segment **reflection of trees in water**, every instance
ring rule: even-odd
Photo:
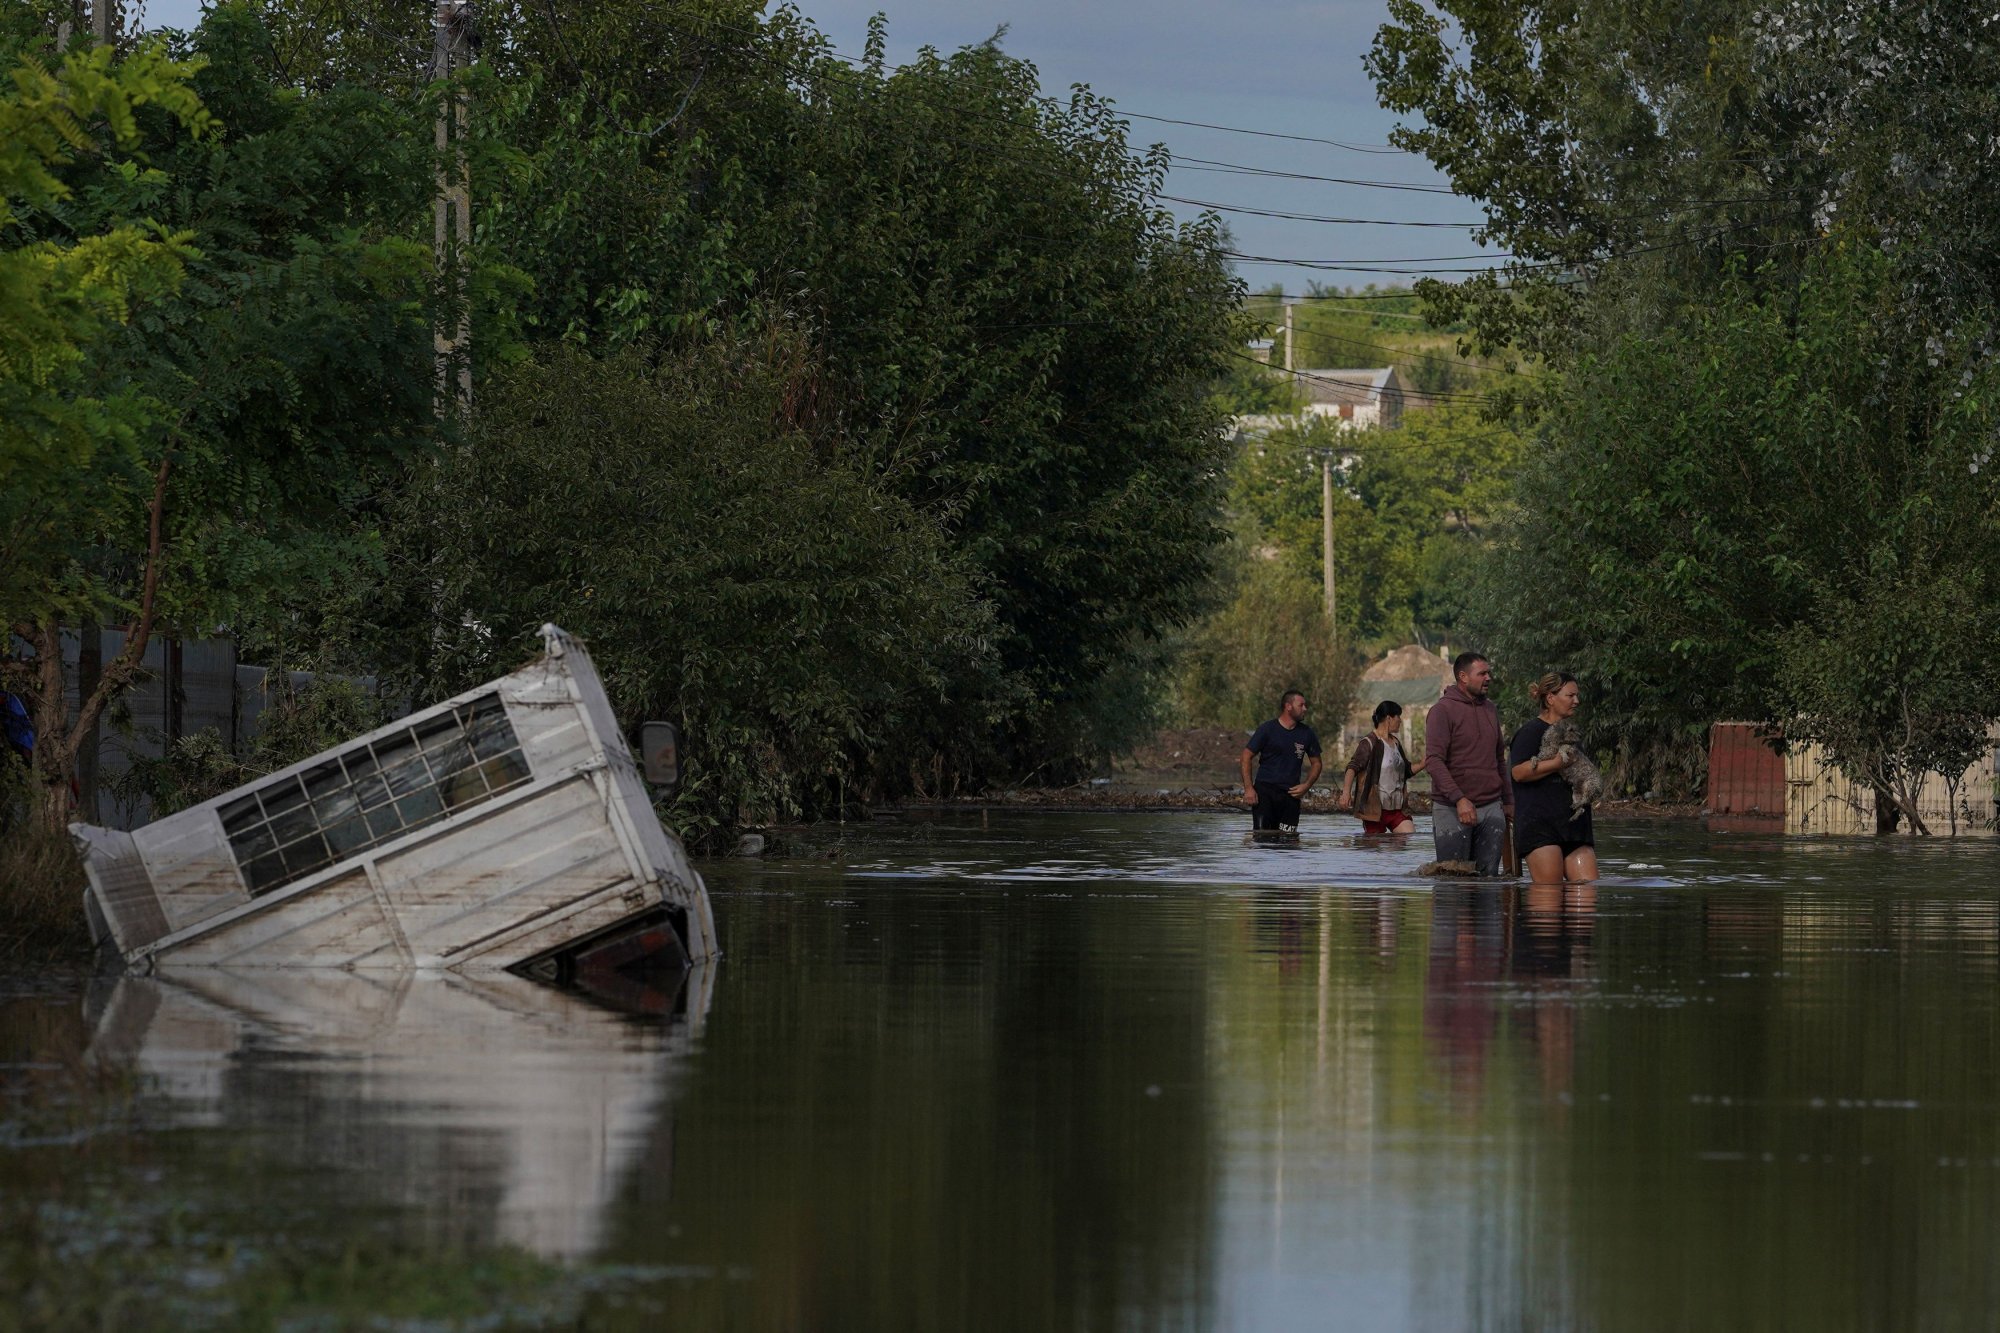
[[[1208,1017],[1200,977],[1211,942],[1200,917],[1150,895],[1012,896],[970,911],[963,895],[913,892],[824,907],[744,896],[729,901],[725,972],[698,1076],[677,1105],[673,1142],[661,1141],[626,1193],[616,1258],[689,1265],[716,1277],[684,1288],[674,1307],[687,1326],[1009,1329],[1205,1326],[1214,1166],[1209,1145]]]
[[[1461,1259],[1492,1309],[1516,1309],[1526,1324],[1618,1328],[1894,1326],[1985,1317],[2000,1298],[1989,1251],[2000,1224],[1993,1179],[2000,1176],[2000,1021],[1994,1006],[1995,911],[1989,902],[1890,895],[1724,890],[1619,894],[1610,904],[1527,890],[1454,890],[1433,900],[1424,997],[1424,1038],[1457,1120],[1475,1130],[1470,1252]]]

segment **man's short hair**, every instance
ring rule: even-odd
[[[1379,726],[1386,717],[1399,716],[1404,712],[1402,706],[1396,700],[1390,699],[1383,701],[1376,706],[1373,715],[1373,725]]]
[[[1460,654],[1453,660],[1453,673],[1455,678],[1464,674],[1477,662],[1490,662],[1489,658],[1483,653],[1468,651]]]
[[[1289,689],[1281,695],[1279,712],[1283,712],[1293,698],[1305,699],[1303,692],[1296,689]]]

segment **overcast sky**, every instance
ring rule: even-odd
[[[891,60],[905,59],[923,44],[949,49],[985,40],[1005,24],[1004,49],[1038,67],[1045,91],[1058,94],[1085,82],[1124,111],[1380,147],[1396,120],[1377,106],[1360,62],[1387,10],[1381,0],[1273,0],[1250,6],[1202,0],[809,0],[800,7],[846,56],[860,55],[871,14],[887,13]],[[1480,216],[1474,202],[1446,195],[1177,167],[1169,193],[1212,203],[1329,217],[1407,222],[1472,222]],[[1246,255],[1370,266],[1405,268],[1478,266],[1452,257],[1477,253],[1466,231],[1444,228],[1323,223],[1223,213]],[[1309,175],[1443,187],[1444,181],[1421,159],[1134,119],[1131,136],[1136,143],[1164,142],[1180,156]],[[1332,286],[1406,282],[1395,275],[1243,262],[1239,270],[1255,289],[1276,282],[1297,293],[1313,280]],[[199,19],[200,0],[148,0],[147,21],[154,26],[190,26]],[[1198,210],[1177,203],[1168,205],[1185,216]]]

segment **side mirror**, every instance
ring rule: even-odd
[[[677,785],[680,774],[678,759],[678,729],[671,723],[660,721],[648,721],[641,726],[641,765],[645,779],[650,784],[668,790]]]

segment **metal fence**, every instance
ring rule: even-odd
[[[273,701],[273,673],[264,667],[239,663],[235,643],[227,639],[179,639],[156,635],[146,645],[139,681],[112,703],[79,757],[80,818],[111,827],[131,829],[150,821],[154,814],[146,797],[116,793],[117,780],[140,758],[161,758],[173,742],[209,729],[233,753],[240,753],[257,737],[262,716]],[[78,707],[79,664],[83,645],[81,634],[66,631],[62,637],[67,711],[73,719]],[[124,649],[128,636],[120,629],[99,630],[100,662],[110,662]],[[316,679],[312,672],[291,672],[287,684],[296,692]],[[380,692],[374,676],[344,677],[372,696]]]

